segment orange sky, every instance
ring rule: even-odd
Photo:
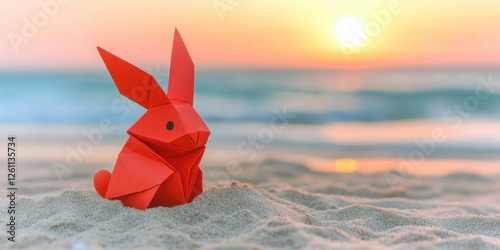
[[[141,67],[168,66],[174,27],[178,27],[197,66],[202,67],[289,67],[310,68],[315,67],[340,68],[374,67],[500,65],[500,33],[497,28],[500,21],[500,1],[494,0],[465,1],[449,0],[434,1],[426,0],[413,1],[409,0],[348,0],[342,1],[320,0],[314,1],[292,0],[271,1],[265,0],[230,0],[106,1],[35,0],[31,1],[4,1],[0,4],[0,69],[102,69],[103,65],[95,47],[100,46]],[[344,16],[355,16],[366,24],[378,25],[380,29],[356,52],[346,58],[346,50],[333,35],[333,30],[337,22]],[[372,14],[389,10],[389,4],[396,4],[399,11],[383,26]],[[35,31],[26,29],[25,19],[35,25]],[[39,3],[48,3],[45,7]]]

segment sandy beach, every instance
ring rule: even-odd
[[[83,180],[91,175],[93,167],[88,167],[86,173],[81,173],[68,177],[65,181],[82,184],[83,188],[69,189],[36,195],[36,184],[32,184],[34,198],[24,195],[18,199],[18,236],[15,244],[5,241],[1,242],[0,248],[21,249],[259,249],[476,249],[500,249],[500,175],[484,176],[467,173],[452,173],[442,176],[407,176],[405,181],[393,186],[388,185],[386,174],[336,173],[315,172],[302,163],[269,158],[253,164],[243,165],[236,181],[209,187],[190,204],[169,208],[156,208],[143,211],[123,207],[120,202],[101,199]],[[206,171],[224,169],[216,165],[205,167]],[[53,182],[52,188],[66,186],[66,182]],[[6,206],[6,199],[2,198],[2,207]],[[1,210],[2,219],[6,217],[5,211]]]

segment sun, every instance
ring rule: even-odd
[[[366,38],[365,33],[365,24],[359,18],[353,17],[344,17],[337,22],[335,26],[334,33],[336,38],[342,46],[347,47],[356,47],[362,44]]]

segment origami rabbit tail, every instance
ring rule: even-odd
[[[111,177],[111,173],[109,171],[105,170],[99,170],[94,176],[94,184],[95,188],[99,195],[104,199],[108,188]]]

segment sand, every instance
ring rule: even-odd
[[[412,176],[393,186],[389,186],[383,173],[366,175],[358,173],[345,174],[316,172],[299,163],[268,159],[260,162],[245,164],[233,181],[212,186],[190,204],[171,208],[156,208],[143,211],[123,207],[120,202],[101,199],[88,185],[81,188],[54,191],[51,195],[25,195],[18,198],[18,235],[14,244],[1,240],[0,249],[191,249],[195,248],[210,249],[443,249],[500,249],[500,176],[482,176],[469,173],[453,173],[443,176]],[[75,174],[74,178],[87,179],[93,170],[89,167],[88,174]],[[6,213],[2,208],[1,216],[5,221]],[[6,207],[6,199],[2,198],[2,207]],[[207,166],[207,172],[218,168]]]

